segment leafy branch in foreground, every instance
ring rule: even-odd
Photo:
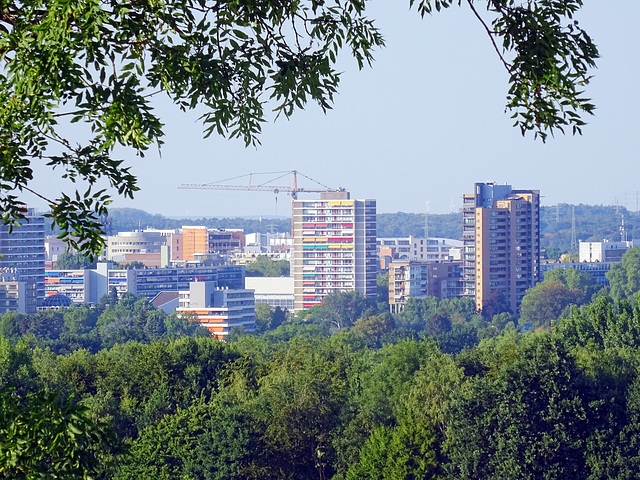
[[[21,398],[11,388],[4,388],[0,393],[0,478],[25,479],[77,479],[90,480],[110,467],[104,464],[109,452],[115,451],[116,438],[104,425],[93,422],[89,417],[88,409],[82,405],[72,403],[71,399],[61,402],[56,394],[42,391]]]
[[[26,191],[42,161],[50,168],[63,170],[62,178],[85,185],[87,191],[46,200],[51,208],[50,218],[62,231],[61,237],[85,251],[99,253],[104,245],[99,220],[110,200],[104,189],[112,187],[125,197],[132,197],[137,188],[136,179],[122,161],[111,157],[116,146],[128,147],[141,157],[152,144],[162,145],[163,127],[150,102],[153,95],[164,92],[182,111],[204,106],[202,117],[206,136],[214,133],[243,139],[247,145],[256,144],[265,116],[265,102],[274,103],[276,112],[286,115],[314,100],[324,109],[330,108],[340,78],[333,66],[340,50],[348,47],[360,67],[371,62],[373,49],[384,44],[381,36],[364,14],[365,3],[360,0],[320,2],[315,0],[299,2],[172,0],[157,2],[31,0],[0,3],[0,188],[0,206],[6,223],[23,219],[24,204],[16,193]],[[88,141],[78,144],[64,137],[63,128],[76,123],[88,125]]]
[[[574,134],[581,134],[585,124],[581,114],[593,114],[595,107],[584,95],[584,88],[592,78],[588,71],[595,67],[598,51],[591,38],[573,17],[583,4],[583,0],[487,0],[482,2],[467,0],[467,4],[484,27],[494,47],[510,76],[506,108],[513,112],[512,117],[524,136],[530,130],[544,141],[557,130],[563,133],[567,127]],[[418,10],[423,16],[450,6],[455,3],[461,5],[464,0],[410,0],[411,6],[416,2]],[[486,9],[492,17],[488,24],[475,7],[479,3],[486,3]]]
[[[205,137],[214,134],[243,139],[247,145],[258,144],[267,105],[287,117],[313,100],[324,110],[331,108],[341,75],[334,69],[341,50],[347,49],[361,69],[373,61],[373,50],[385,44],[379,31],[365,15],[366,0],[280,0],[273,2],[254,0],[181,0],[120,2],[115,0],[27,0],[0,2],[0,205],[5,224],[22,220],[25,204],[18,195],[28,190],[49,203],[49,216],[69,244],[88,253],[100,253],[105,243],[99,219],[110,203],[109,188],[130,199],[138,189],[137,180],[121,159],[112,158],[115,147],[126,147],[142,157],[152,145],[162,146],[163,126],[150,101],[155,95],[166,94],[181,110],[201,109]],[[507,103],[523,133],[532,130],[544,140],[548,133],[570,127],[575,135],[584,124],[580,116],[595,109],[580,91],[589,81],[588,69],[594,66],[597,50],[590,37],[571,20],[583,0],[486,0],[487,10],[493,17],[489,26],[478,13],[472,0],[467,3],[483,24],[511,77]],[[55,199],[46,198],[31,188],[35,170],[46,167],[62,171],[62,177],[84,187]],[[451,6],[455,0],[409,0],[422,15]],[[85,140],[67,139],[64,133],[74,124],[83,126],[73,134]]]

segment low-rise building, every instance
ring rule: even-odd
[[[32,282],[25,282],[10,280],[6,280],[0,276],[0,314],[11,312],[15,312],[25,314],[32,314],[36,313],[36,305],[35,301],[36,295],[36,285]]]
[[[123,263],[139,262],[151,267],[157,267],[167,265],[170,259],[181,259],[181,234],[176,230],[163,230],[147,229],[145,230],[136,230],[132,232],[120,232],[116,235],[107,236],[107,251],[106,256],[108,261]],[[163,262],[163,246],[166,250]]]
[[[391,313],[397,313],[401,311],[409,298],[423,298],[427,296],[432,296],[442,300],[456,298],[462,296],[462,261],[436,262],[417,262],[393,262],[389,264],[389,305]]]
[[[540,270],[543,280],[546,273],[549,271],[556,269],[566,269],[570,268],[591,274],[596,283],[607,287],[609,284],[606,274],[611,268],[613,264],[619,262],[554,262],[552,263],[544,263],[540,265]]]
[[[391,313],[399,313],[404,307],[408,298],[425,298],[428,294],[428,264],[425,262],[394,262],[389,265],[389,304]]]
[[[294,311],[294,284],[293,277],[246,277],[245,282],[246,288],[254,290],[255,303],[265,303],[273,308],[278,307],[284,310]]]
[[[245,245],[244,252],[247,254],[259,255],[257,254],[265,254],[269,255],[274,254],[289,256],[292,246],[292,241],[290,233],[253,233],[245,235]]]
[[[70,248],[68,244],[63,240],[59,238],[55,235],[46,235],[44,243],[45,251],[45,261],[50,262],[56,262],[60,256],[64,253],[68,251],[75,253],[75,249]]]
[[[188,261],[193,261],[199,255],[217,254],[228,255],[234,252],[241,251],[244,247],[245,238],[243,230],[227,229],[212,229],[202,226],[182,226],[183,255],[182,259]]]
[[[459,240],[445,238],[429,237],[430,238],[410,236],[408,237],[384,238],[377,238],[377,250],[379,256],[389,256],[392,261],[425,262],[446,261],[453,260],[451,249],[458,249],[462,248],[463,242]]]
[[[634,242],[630,241],[624,241],[614,242],[606,240],[602,242],[579,242],[579,262],[620,262],[625,252],[630,248],[634,246]]]
[[[255,328],[255,304],[253,290],[233,290],[225,288],[218,288],[214,282],[191,282],[188,290],[179,292],[179,306],[177,311],[180,316],[199,323],[210,331],[213,336],[222,340],[229,334],[234,327],[240,327],[249,332],[253,332]]]
[[[97,303],[101,297],[115,289],[119,297],[128,292],[136,296],[145,296],[151,300],[161,292],[170,291],[176,292],[187,289],[191,282],[214,282],[217,286],[233,289],[244,289],[245,267],[240,265],[216,266],[201,266],[189,265],[177,267],[130,269],[114,269],[112,263],[99,263],[96,269],[72,270],[50,270],[46,272],[45,284],[47,296],[60,293],[68,296],[76,303]]]
[[[78,269],[74,270],[45,270],[45,298],[59,294],[67,295],[74,303],[91,303],[89,300],[91,296],[91,270],[87,269]]]

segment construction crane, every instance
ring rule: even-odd
[[[295,170],[290,171],[278,172],[251,173],[215,182],[204,184],[180,184],[177,189],[197,189],[220,190],[264,191],[271,191],[276,194],[283,192],[291,195],[292,200],[296,199],[299,193],[319,193],[337,191],[345,191],[341,188],[333,189]],[[310,189],[298,187],[297,176],[300,175],[309,180],[323,187],[323,189]],[[257,185],[252,184],[253,175],[280,175],[266,182],[261,183]],[[271,183],[288,175],[292,175],[292,186],[274,185]],[[247,177],[248,177],[248,185],[236,185],[224,183],[238,179]]]

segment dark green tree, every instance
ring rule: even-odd
[[[451,330],[452,324],[449,315],[442,309],[438,309],[433,315],[429,316],[426,320],[425,327],[424,331],[427,336],[436,337]]]
[[[636,292],[640,291],[640,247],[634,247],[626,251],[619,264],[613,264],[609,272],[605,273],[611,288],[610,292],[612,297],[617,300],[633,296]]]
[[[20,334],[20,325],[23,321],[22,315],[15,312],[6,312],[0,316],[0,337],[4,337],[7,339],[16,339]]]
[[[371,348],[380,348],[382,345],[382,339],[395,329],[395,322],[389,313],[385,313],[385,314],[363,317],[355,321],[353,326],[351,327],[351,331],[357,336],[363,339],[364,343]]]
[[[506,312],[511,313],[509,304],[508,300],[502,292],[496,291],[490,291],[485,300],[481,312],[480,312],[486,321],[491,321],[494,316]]]
[[[290,266],[288,260],[273,260],[267,256],[263,255],[259,255],[253,263],[248,263],[246,266],[246,276],[275,277],[289,276],[290,270]]]
[[[377,300],[378,304],[385,304],[385,311],[388,307],[389,297],[389,277],[388,272],[384,273],[379,273],[376,278],[377,290]]]
[[[514,337],[506,337],[495,343],[486,345],[488,356],[483,359],[481,351],[472,352],[488,370],[472,379],[469,388],[458,392],[452,401],[448,415],[448,478],[460,479],[475,478],[560,479],[569,478],[587,478],[588,472],[585,453],[585,440],[589,434],[588,418],[595,413],[590,411],[588,383],[577,366],[575,360],[561,340],[545,332],[524,336],[519,344],[513,342]]]
[[[213,399],[208,403],[197,401],[186,409],[165,417],[155,426],[146,429],[132,445],[131,452],[124,460],[114,479],[121,480],[136,480],[142,478],[152,478],[160,480],[172,480],[176,478],[188,478],[202,480],[211,480],[260,478],[255,472],[254,464],[259,464],[258,458],[262,457],[260,438],[260,425],[254,421],[242,403],[233,398],[225,400],[228,395],[221,395]]]
[[[520,311],[520,320],[521,324],[530,323],[535,327],[540,327],[549,326],[559,318],[564,309],[570,305],[580,305],[583,298],[583,293],[578,290],[570,290],[559,280],[546,280],[527,290],[522,300]]]
[[[255,330],[256,334],[260,334],[265,332],[271,329],[271,320],[273,312],[271,308],[268,304],[264,303],[255,303]]]
[[[0,476],[7,479],[24,480],[46,479],[73,480],[81,479],[88,480],[99,476],[110,469],[108,453],[114,451],[116,441],[104,424],[93,422],[89,417],[87,408],[70,400],[60,401],[56,394],[43,391],[21,397],[16,395],[14,390],[3,388],[0,392]]]
[[[55,263],[55,268],[62,270],[82,269],[95,268],[96,261],[88,258],[80,253],[76,252],[71,252],[67,251],[60,255]]]
[[[562,282],[568,290],[581,292],[583,296],[582,302],[586,302],[590,300],[593,294],[596,293],[599,288],[591,274],[587,272],[577,270],[573,268],[565,268],[567,269],[556,268],[545,273],[544,281],[552,281],[557,280]]]

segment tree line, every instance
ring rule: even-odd
[[[0,338],[0,399],[14,414],[1,416],[0,455],[18,451],[25,466],[59,465],[61,475],[41,478],[89,478],[63,475],[66,468],[55,450],[25,449],[25,442],[36,442],[40,428],[57,431],[40,421],[17,435],[10,430],[16,418],[46,419],[65,428],[70,417],[76,433],[65,445],[73,459],[81,447],[84,456],[67,469],[77,475],[76,464],[94,478],[136,479],[270,479],[354,479],[633,478],[640,466],[638,421],[640,400],[640,307],[638,294],[618,302],[603,294],[547,328],[522,334],[511,324],[501,330],[489,324],[475,327],[477,339],[463,348],[452,349],[447,335],[424,331],[392,336],[391,318],[359,311],[362,306],[354,306],[355,322],[339,326],[301,315],[261,335],[238,334],[227,344],[209,337],[187,336],[175,339],[132,340],[93,352],[83,349],[59,354],[21,339]],[[457,326],[480,321],[476,318],[462,324],[465,308],[445,303],[435,308],[448,309],[447,319]],[[3,478],[39,478],[21,475],[17,466],[4,465]]]

